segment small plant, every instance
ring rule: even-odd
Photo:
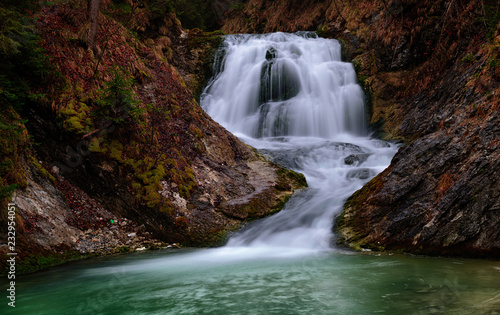
[[[129,117],[138,122],[143,111],[143,109],[139,108],[140,102],[132,87],[133,83],[133,79],[121,73],[115,69],[113,79],[109,82],[107,82],[105,88],[99,93],[100,97],[97,103],[97,107],[95,115],[101,118],[108,119],[113,122],[119,124],[125,121]]]
[[[493,70],[498,69],[500,66],[500,59],[492,58],[488,61],[488,66]]]
[[[490,40],[492,40],[494,37],[498,24],[500,21],[500,11],[498,7],[498,3],[495,7],[495,5],[489,5],[483,2],[482,4],[483,10],[483,15],[479,20],[484,23],[485,26],[487,30],[486,38]]]
[[[191,29],[196,28],[200,28],[204,30],[215,30],[220,27],[217,23],[216,13],[213,8],[211,1],[201,0],[153,0],[146,3],[148,8],[152,13],[154,19],[162,19],[171,12],[175,13],[184,28]]]
[[[472,63],[476,61],[475,55],[474,57],[472,54],[473,53],[469,53],[464,57],[462,58],[462,62],[467,63]]]
[[[118,252],[122,253],[126,253],[130,252],[130,248],[127,246],[121,246],[117,248]]]

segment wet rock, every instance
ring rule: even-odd
[[[347,178],[356,178],[364,180],[372,177],[375,175],[375,171],[368,169],[364,168],[366,169],[362,169],[350,170],[346,175]]]
[[[344,159],[344,163],[347,165],[352,165],[356,163],[356,165],[358,165],[363,163],[366,161],[370,154],[351,154]]]
[[[346,204],[344,213],[339,219],[337,226],[342,236],[340,242],[355,247],[404,251],[415,253],[439,255],[453,255],[477,257],[500,257],[500,216],[495,213],[500,195],[500,152],[497,148],[500,131],[500,115],[490,110],[481,120],[469,115],[471,99],[478,105],[484,100],[484,95],[477,93],[468,97],[469,90],[459,86],[465,82],[460,76],[451,76],[438,87],[446,97],[422,96],[418,101],[426,106],[412,106],[407,117],[401,125],[401,131],[410,136],[417,133],[421,135],[402,147],[393,159],[390,167],[353,195]],[[425,117],[437,116],[438,122]]]
[[[271,47],[271,48],[266,51],[266,59],[267,61],[271,61],[271,60],[276,58],[277,51],[276,50],[276,49]]]

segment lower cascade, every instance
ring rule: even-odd
[[[228,35],[217,54],[214,66],[214,77],[205,89],[201,97],[201,105],[211,117],[243,140],[257,149],[275,163],[302,173],[306,176],[309,188],[293,197],[280,213],[250,225],[229,240],[228,247],[240,247],[267,248],[273,251],[278,248],[315,249],[330,249],[333,235],[331,230],[335,214],[340,214],[344,202],[350,195],[387,166],[397,149],[396,145],[368,137],[363,90],[359,87],[353,65],[341,60],[341,47],[338,41],[320,38],[315,33],[301,32],[296,34],[277,33],[258,35]]]

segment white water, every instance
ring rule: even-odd
[[[250,225],[229,240],[226,251],[234,251],[237,246],[246,248],[243,252],[253,256],[250,252],[274,256],[294,252],[331,249],[333,218],[340,213],[345,200],[371,178],[388,166],[397,149],[395,145],[368,137],[363,91],[358,84],[352,64],[341,61],[341,48],[338,41],[318,38],[312,33],[300,33],[294,34],[274,33],[262,35],[235,35],[227,36],[223,46],[219,51],[215,65],[216,74],[201,96],[201,104],[211,117],[247,143],[258,149],[276,163],[303,173],[307,179],[309,188],[293,197],[280,213]]]
[[[318,38],[308,38],[314,33],[304,33],[300,36],[295,34],[274,33],[265,35],[235,35],[227,37],[218,59],[225,58],[214,65],[222,70],[210,84],[202,100],[202,105],[212,118],[234,133],[241,133],[252,137],[287,136],[313,136],[329,138],[345,132],[362,134],[366,132],[363,91],[358,84],[352,64],[341,61],[341,47],[337,41]]]

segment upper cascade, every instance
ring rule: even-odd
[[[316,34],[311,32],[300,32],[295,34],[279,33],[256,35],[228,35],[218,52],[214,66],[214,77],[205,89],[201,97],[201,105],[213,118],[233,133],[240,133],[254,138],[284,136],[311,136],[325,138],[330,138],[342,133],[362,135],[366,134],[366,118],[363,92],[358,83],[352,63],[341,62],[341,46],[337,40],[318,38]]]

